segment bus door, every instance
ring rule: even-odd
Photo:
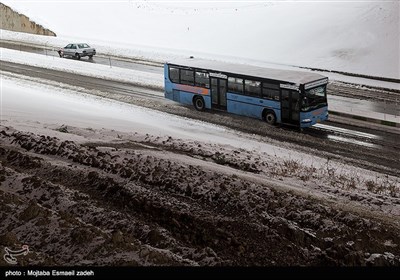
[[[282,123],[287,123],[292,124],[299,125],[300,101],[300,99],[299,92],[286,89],[282,89],[281,92],[281,117]]]
[[[211,90],[212,108],[214,108],[226,110],[227,103],[226,99],[227,85],[227,79],[223,79],[219,78],[211,77]]]

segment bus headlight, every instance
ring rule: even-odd
[[[307,123],[311,122],[311,119],[304,119],[303,118],[302,123]]]

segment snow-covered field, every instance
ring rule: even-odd
[[[114,130],[129,133],[133,131],[142,135],[148,134],[158,137],[171,137],[178,138],[182,141],[197,141],[211,144],[231,146],[235,149],[241,149],[262,154],[271,161],[275,158],[283,161],[292,160],[300,163],[305,166],[320,169],[326,164],[326,158],[321,158],[317,156],[301,153],[291,150],[285,145],[275,143],[270,139],[266,142],[262,141],[262,137],[245,134],[216,125],[188,119],[141,107],[92,96],[79,91],[79,88],[73,89],[61,89],[55,86],[45,85],[38,79],[31,81],[22,81],[15,77],[2,76],[1,83],[1,101],[0,122],[4,125],[10,124],[15,127],[17,123],[22,124],[29,127],[33,123],[39,123],[49,126],[63,125],[86,128]],[[379,178],[381,174],[336,163],[332,161],[329,167],[338,170],[342,170],[341,176],[358,174],[363,181]],[[400,191],[400,182],[394,184]],[[394,183],[397,178],[392,178]]]
[[[18,75],[2,76],[2,99],[0,132],[0,218],[0,251],[6,246],[18,247],[20,243],[29,244],[30,252],[23,260],[24,264],[67,265],[243,265],[398,265],[400,261],[398,226],[400,214],[400,182],[398,177],[385,175],[326,157],[321,153],[294,151],[293,145],[263,137],[235,131],[223,127],[87,95],[78,88],[71,87],[67,89],[45,84],[41,79],[20,81]]]
[[[29,16],[34,20],[57,33],[59,41],[48,38],[49,43],[60,47],[71,41],[85,41],[97,47],[102,52],[116,52],[120,55],[135,56],[147,56],[149,52],[154,58],[158,54],[193,55],[207,57],[217,57],[222,60],[230,60],[255,64],[260,63],[271,63],[312,67],[378,76],[400,78],[399,37],[399,1],[275,1],[271,2],[259,1],[103,1],[81,1],[78,7],[67,1],[29,1],[7,0],[4,3]],[[161,55],[162,60],[166,55]]]

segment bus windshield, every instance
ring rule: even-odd
[[[305,91],[305,93],[303,96],[302,109],[300,110],[304,111],[308,111],[319,108],[320,107],[327,106],[326,89],[326,85],[322,85]]]

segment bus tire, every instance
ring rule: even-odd
[[[265,112],[265,116],[264,118],[266,122],[270,125],[275,125],[276,123],[276,117],[274,112],[269,110]]]
[[[200,111],[204,111],[205,109],[205,104],[204,99],[200,96],[195,96],[193,100],[193,104],[196,110]]]

